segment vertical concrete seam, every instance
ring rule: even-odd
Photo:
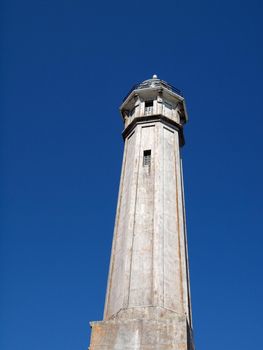
[[[141,127],[140,126],[140,131],[139,138],[140,136],[139,145],[139,152],[137,168],[136,186],[135,197],[134,211],[133,226],[132,240],[131,251],[131,257],[130,262],[129,277],[128,294],[127,301],[127,306],[129,306],[130,296],[131,279],[132,271],[133,253],[134,238],[135,232],[136,213],[137,200],[138,186],[139,172],[140,168],[141,152],[141,132],[142,134]]]
[[[180,293],[181,305],[182,309],[184,309],[183,307],[184,303],[183,292],[183,287],[182,268],[182,264],[181,247],[181,243],[180,245],[181,239],[180,225],[179,218],[179,203],[178,198],[179,194],[178,187],[178,180],[177,175],[178,177],[177,164],[177,159],[176,150],[177,146],[175,142],[177,135],[178,137],[178,132],[177,134],[174,134],[174,149],[175,165],[175,169],[176,189],[176,203],[177,219],[176,217],[177,222],[178,246],[179,262],[180,280]]]
[[[155,123],[154,127],[153,150],[153,157],[152,161],[153,165],[152,184],[153,187],[152,196],[153,209],[152,214],[152,279],[151,283],[152,295],[151,302],[154,306],[155,302],[154,289],[154,266],[154,262],[155,234],[155,219],[154,221],[155,215],[155,180],[156,168],[155,170],[156,164],[156,157],[155,150],[157,149],[156,144],[157,140],[156,139],[157,131],[156,133],[157,126]]]
[[[124,147],[124,157],[122,163],[122,167],[119,192],[118,200],[117,205],[117,213],[114,233],[113,244],[113,249],[112,249],[110,265],[109,272],[109,279],[107,285],[106,298],[105,302],[104,319],[107,315],[109,306],[110,296],[110,292],[112,289],[112,274],[114,270],[115,258],[116,245],[117,243],[118,231],[120,215],[120,210],[122,202],[123,186],[125,175],[127,158],[128,140],[129,139],[126,139]]]
[[[162,125],[162,146],[163,150],[162,155],[162,172],[163,170],[162,179],[162,198],[163,216],[163,223],[162,227],[163,239],[162,256],[163,272],[163,308],[165,305],[165,269],[164,256],[164,252],[165,246],[164,248],[165,243],[165,239],[164,234],[165,236],[164,227],[165,221],[164,202],[164,175],[165,171],[164,169],[165,165],[164,156],[165,158],[164,145],[164,128]]]
[[[188,307],[189,318],[189,322],[192,329],[192,313],[191,300],[190,281],[189,261],[188,252],[187,230],[186,221],[185,202],[184,185],[183,168],[182,163],[182,159],[180,159],[180,164],[181,182],[182,194],[183,208],[183,212],[184,232],[184,241],[185,251],[186,267],[187,287]]]

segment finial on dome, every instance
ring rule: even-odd
[[[157,79],[158,78],[156,74],[154,74],[152,78],[155,79]]]

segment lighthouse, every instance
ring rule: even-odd
[[[170,84],[154,76],[134,86],[123,100],[120,110],[124,125],[123,137],[124,141],[124,150],[111,256],[103,320],[92,322],[90,350],[193,350],[192,322],[185,210],[181,149],[184,145],[184,126],[188,119],[184,97],[181,92]]]

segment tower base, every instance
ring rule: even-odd
[[[186,320],[183,316],[176,319],[161,320],[155,319],[132,319],[126,320],[120,319],[116,319],[105,321],[91,322],[92,331],[91,335],[90,350],[194,350],[191,334]]]

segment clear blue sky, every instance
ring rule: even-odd
[[[103,309],[123,147],[121,135],[122,124],[118,109],[123,97],[133,85],[156,74],[184,91],[190,119],[185,129],[186,143],[183,153],[195,339],[197,350],[262,349],[263,282],[262,278],[263,212],[262,208],[263,150],[262,82],[263,78],[262,20],[263,14],[262,1],[129,1],[3,0],[1,12],[1,78],[0,82],[1,142],[1,195],[0,346],[1,350],[86,350],[89,343],[89,321],[102,319]]]

